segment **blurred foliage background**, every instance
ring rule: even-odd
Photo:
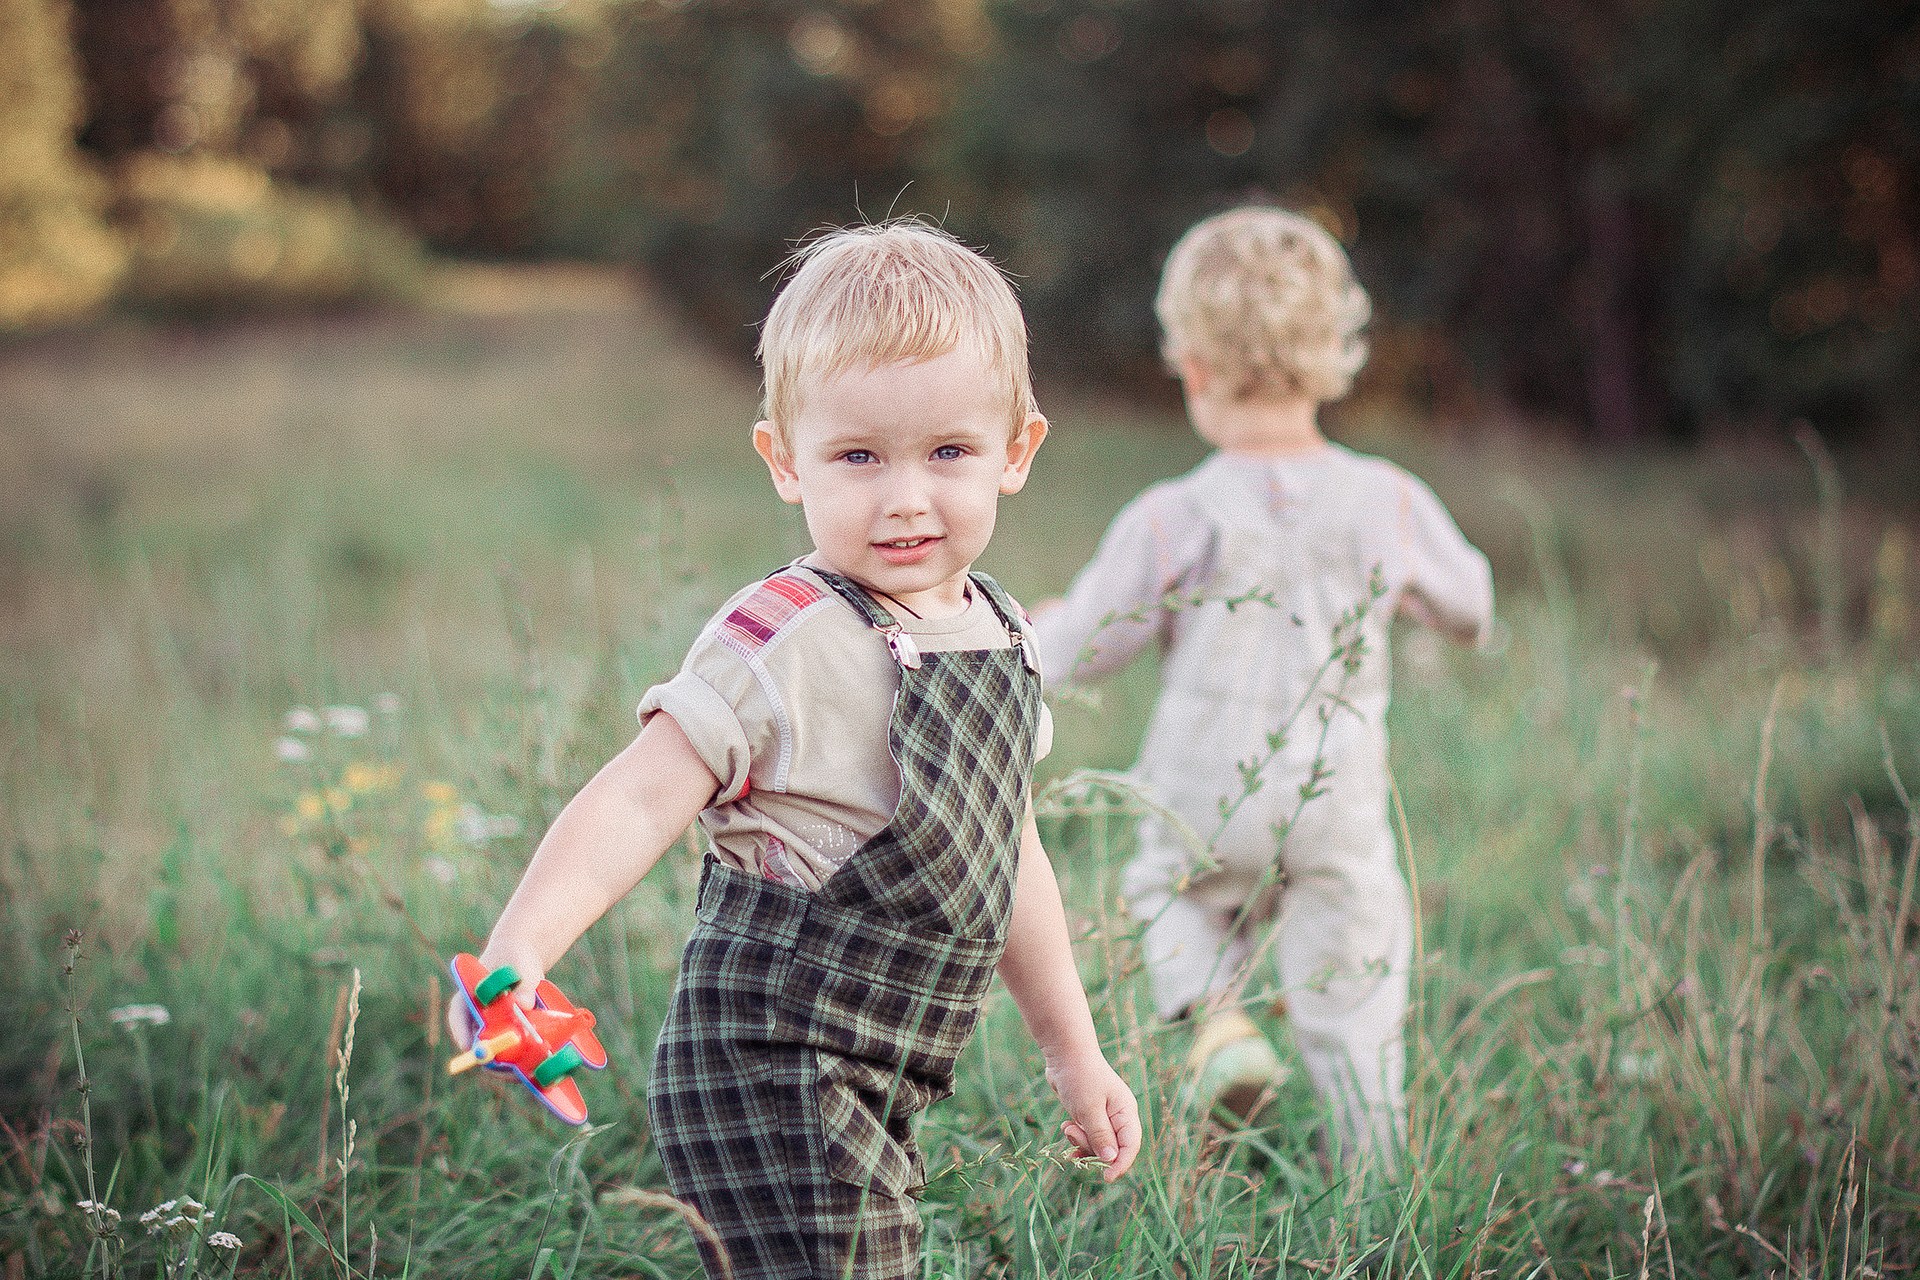
[[[919,211],[986,247],[1021,280],[1041,362],[1059,375],[1163,394],[1148,303],[1161,257],[1181,228],[1224,204],[1262,195],[1310,209],[1347,241],[1381,314],[1365,392],[1450,421],[1513,417],[1602,444],[1777,436],[1805,417],[1832,442],[1912,446],[1920,361],[1920,5],[1908,0],[1435,0],[822,0],[0,0],[0,331],[27,332],[127,305],[170,313],[409,297],[429,255],[595,259],[639,268],[720,345],[744,352],[794,239],[824,224]]]

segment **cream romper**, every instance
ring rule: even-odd
[[[1162,655],[1161,689],[1134,773],[1141,786],[1180,821],[1146,818],[1123,883],[1129,909],[1146,923],[1146,958],[1157,1008],[1171,1017],[1227,987],[1274,923],[1280,932],[1270,949],[1298,1048],[1314,1084],[1329,1103],[1348,1156],[1398,1145],[1404,1124],[1402,1024],[1407,1007],[1411,914],[1389,818],[1385,722],[1389,693],[1388,627],[1397,609],[1463,641],[1481,642],[1492,625],[1492,587],[1487,561],[1464,537],[1427,485],[1388,461],[1332,446],[1272,459],[1217,452],[1187,475],[1150,488],[1120,513],[1063,604],[1035,620],[1047,687],[1091,680],[1119,669],[1150,644]],[[1366,651],[1335,706],[1336,670],[1314,684],[1339,618],[1368,598],[1376,571],[1384,591],[1359,625]],[[1268,738],[1305,698],[1305,705],[1254,792],[1246,797],[1237,763],[1268,757]],[[1318,753],[1329,771],[1324,793],[1301,805],[1300,790]],[[1282,874],[1268,891],[1259,891],[1276,857]],[[1247,927],[1232,935],[1231,921],[1251,903]],[[1240,804],[1223,826],[1221,804]],[[1226,604],[1258,590],[1266,599]],[[1292,820],[1282,844],[1274,828]]]

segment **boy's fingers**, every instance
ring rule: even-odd
[[[1091,1149],[1084,1129],[1076,1121],[1068,1120],[1062,1124],[1062,1131],[1069,1141],[1083,1154],[1091,1154]]]
[[[1104,1109],[1088,1118],[1092,1120],[1091,1126],[1082,1121],[1083,1149],[1096,1156],[1103,1162],[1110,1165],[1119,1157],[1119,1148],[1113,1130]]]
[[[1142,1135],[1136,1105],[1130,1095],[1115,1099],[1109,1108],[1118,1146],[1118,1156],[1109,1165],[1103,1176],[1110,1182],[1125,1174],[1133,1163],[1141,1147]]]
[[[466,1006],[464,998],[456,995],[449,1004],[447,1015],[447,1023],[452,1041],[463,1052],[471,1047],[475,1029],[471,1015]]]

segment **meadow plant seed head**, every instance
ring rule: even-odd
[[[171,1013],[165,1006],[157,1004],[131,1004],[111,1009],[108,1015],[110,1020],[118,1025],[130,1027],[144,1025],[163,1026],[171,1022]]]
[[[365,735],[370,726],[370,715],[364,708],[348,705],[331,705],[323,708],[322,715],[327,728],[339,737],[356,738]]]

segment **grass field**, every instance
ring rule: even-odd
[[[631,709],[729,589],[805,548],[798,516],[775,502],[747,442],[755,389],[602,279],[556,272],[538,282],[466,272],[437,312],[196,331],[109,329],[0,351],[0,796],[0,1275],[689,1276],[698,1270],[649,1143],[641,1100],[698,869],[691,844],[592,931],[555,976],[599,1012],[615,1064],[586,1085],[598,1128],[572,1135],[497,1081],[443,1077],[444,955],[479,944],[545,822],[632,730]],[[1492,653],[1454,653],[1404,630],[1396,642],[1393,762],[1421,909],[1410,1159],[1395,1179],[1345,1179],[1320,1158],[1312,1093],[1296,1078],[1265,1128],[1225,1137],[1179,1109],[1171,1070],[1184,1045],[1147,1016],[1129,927],[1110,904],[1129,837],[1125,813],[1073,779],[1129,763],[1153,684],[1136,668],[1093,705],[1063,704],[1042,806],[1103,1037],[1149,1113],[1149,1148],[1133,1177],[1109,1189],[1064,1158],[1056,1109],[1008,999],[996,992],[953,1099],[927,1121],[929,1277],[1583,1276],[1902,1276],[1920,1265],[1920,831],[1907,795],[1920,781],[1913,507],[1886,475],[1834,473],[1803,455],[1595,460],[1506,437],[1429,438],[1378,412],[1352,415],[1342,433],[1425,474],[1497,566],[1504,640]],[[983,566],[1030,600],[1061,589],[1126,497],[1198,459],[1199,445],[1164,415],[1049,395],[1056,431]]]

